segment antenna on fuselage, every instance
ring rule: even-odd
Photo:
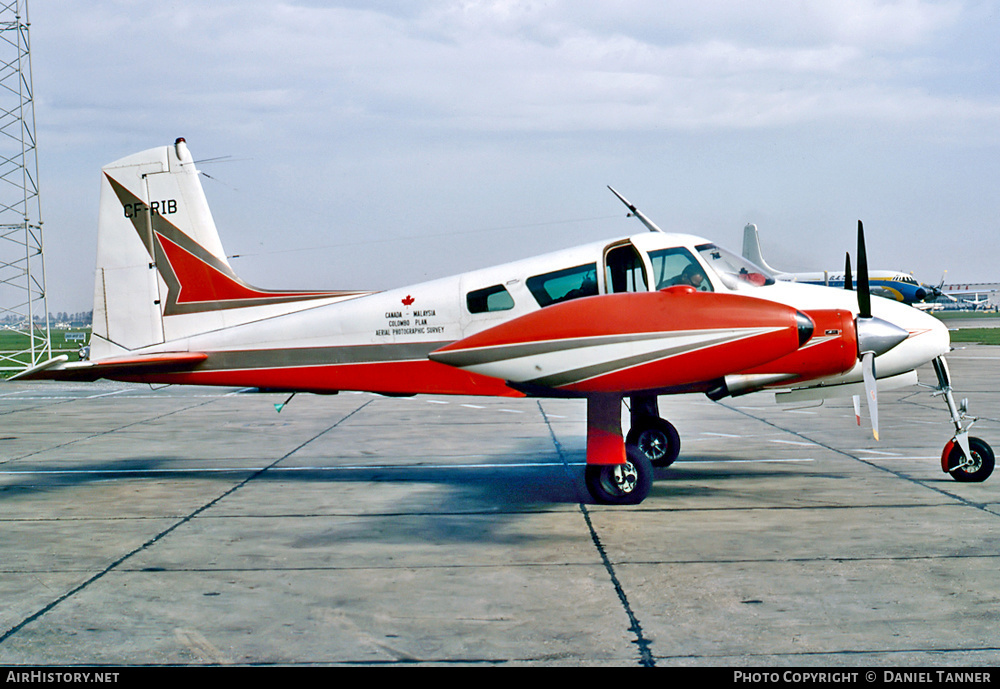
[[[613,188],[608,186],[609,190],[629,209],[631,215],[637,217],[651,232],[664,232],[657,225],[650,220],[640,211]]]

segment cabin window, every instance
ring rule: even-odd
[[[700,291],[713,291],[712,285],[701,266],[689,250],[681,246],[648,252],[652,265],[656,289],[662,289],[677,285],[688,285],[693,286]]]
[[[484,313],[508,310],[514,308],[514,300],[506,288],[502,285],[495,285],[487,288],[472,291],[467,294],[467,308],[470,313]]]
[[[528,278],[526,284],[540,306],[544,307],[557,303],[581,297],[598,295],[598,291],[595,262],[584,265],[560,270]]]

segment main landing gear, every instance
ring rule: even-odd
[[[647,457],[653,466],[662,468],[670,465],[679,457],[680,447],[680,438],[676,429],[671,423],[660,417],[656,396],[632,396],[631,401],[631,428],[626,438],[626,445],[634,447]]]
[[[653,466],[645,456],[633,447],[626,445],[626,463],[608,465],[588,464],[585,471],[585,480],[588,490],[596,502],[604,504],[619,505],[633,505],[641,503],[647,496],[652,486]]]
[[[946,445],[942,454],[942,470],[961,482],[983,482],[992,474],[995,463],[994,453],[989,444],[979,438],[968,435],[968,431],[978,418],[968,415],[968,400],[963,399],[960,405],[956,405],[952,392],[948,367],[944,357],[939,357],[932,362],[938,380],[938,384],[933,394],[944,398],[957,433]],[[967,424],[962,426],[967,419]]]
[[[676,460],[680,450],[680,438],[674,426],[659,416],[656,396],[632,396],[631,401],[631,428],[624,440],[621,435],[621,396],[596,396],[588,399],[588,464],[585,471],[585,481],[589,492],[596,502],[604,504],[622,505],[640,504],[647,496],[652,486],[654,467],[667,467]],[[624,462],[610,462],[611,457],[621,458],[624,450]]]

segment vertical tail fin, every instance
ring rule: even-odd
[[[758,231],[756,225],[752,224],[747,224],[744,229],[744,233],[742,253],[743,257],[775,276],[780,273],[769,266],[763,258],[760,246]]]
[[[207,209],[194,164],[183,140],[179,138],[174,146],[163,146],[132,155],[105,166],[102,172],[96,275],[95,280],[93,337],[91,344],[91,358],[100,358],[158,343],[164,341],[163,316],[163,299],[166,295],[156,269],[158,254],[155,232],[160,219],[184,214],[207,224],[200,232],[202,241],[221,250],[216,230]],[[186,197],[194,195],[195,203],[189,204]]]
[[[239,279],[228,263],[194,163],[183,138],[168,146],[157,147],[124,158],[103,167],[100,207],[91,359],[99,359],[224,326],[223,311],[244,307],[263,306],[328,297],[354,295],[358,292],[286,292],[258,290]]]

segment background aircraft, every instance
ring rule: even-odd
[[[979,310],[979,307],[985,306],[989,302],[989,298],[977,292],[974,297],[970,299],[966,298],[961,300],[963,302],[974,308],[974,310]]]
[[[982,481],[993,471],[994,457],[989,445],[967,435],[972,422],[953,400],[944,355],[949,349],[948,331],[938,320],[905,305],[871,296],[860,222],[858,293],[775,280],[759,267],[703,238],[663,233],[619,195],[652,232],[608,240],[385,292],[349,290],[272,291],[242,282],[229,265],[187,144],[182,140],[129,156],[103,167],[92,336],[87,361],[56,357],[16,376],[21,379],[116,380],[153,383],[255,387],[264,390],[334,394],[344,389],[392,395],[437,394],[582,398],[587,402],[586,484],[596,502],[633,505],[647,497],[655,464],[666,467],[679,455],[680,441],[675,428],[658,414],[658,395],[698,392],[715,399],[762,390],[779,390],[785,395],[866,394],[874,434],[878,437],[877,388],[916,383],[915,368],[932,361],[957,432],[943,454],[942,468],[958,480]],[[623,401],[629,400],[631,428],[622,434]]]
[[[869,270],[869,276],[871,294],[913,305],[927,301],[932,301],[942,294],[940,287],[936,287],[920,284],[912,275],[898,271]],[[798,272],[791,273],[776,270],[768,266],[762,255],[757,227],[753,224],[749,224],[744,228],[743,247],[742,255],[750,261],[767,269],[776,279],[811,284],[823,285],[836,288],[844,288],[850,279],[849,263],[842,271]]]

